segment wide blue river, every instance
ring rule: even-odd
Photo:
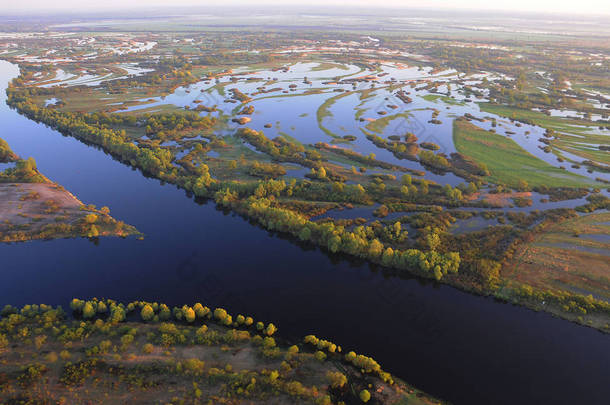
[[[610,397],[610,337],[594,330],[522,308],[417,279],[386,278],[372,267],[268,232],[231,213],[219,211],[213,203],[198,203],[175,187],[144,176],[96,149],[21,116],[5,104],[6,84],[19,73],[17,66],[0,60],[0,134],[21,157],[34,157],[43,174],[66,187],[85,203],[110,207],[112,216],[133,225],[146,235],[145,240],[106,238],[96,244],[84,239],[40,241],[0,246],[0,305],[35,303],[62,304],[65,308],[71,298],[105,297],[123,301],[140,299],[178,305],[200,301],[209,306],[223,306],[233,313],[247,313],[265,321],[273,321],[285,337],[301,337],[311,332],[377,359],[384,368],[427,392],[457,404],[607,404]]]

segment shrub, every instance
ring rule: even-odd
[[[199,303],[197,303],[193,306],[193,310],[194,310],[197,317],[199,318],[203,318],[209,314],[210,313],[210,309],[206,307]]]
[[[187,306],[183,306],[182,311],[184,317],[187,322],[192,323],[196,319],[196,315],[195,311],[191,308]]]
[[[5,334],[0,334],[0,353],[3,349],[7,348],[9,343],[7,338]]]
[[[270,337],[265,337],[263,340],[263,347],[268,348],[272,348],[276,346],[276,342],[275,342],[274,338]]]
[[[189,358],[191,359],[184,360],[182,363],[183,370],[188,373],[196,375],[200,375],[203,373],[205,364],[204,361],[202,361],[196,358]]]
[[[97,305],[97,312],[101,314],[106,313],[104,312],[108,311],[108,308],[105,303],[104,303],[100,301]]]
[[[197,329],[196,333],[195,333],[197,338],[200,343],[208,330],[208,328],[206,325],[202,325],[201,327]]]
[[[20,374],[17,379],[22,387],[25,388],[31,385],[40,379],[47,370],[46,366],[39,364],[33,364],[22,368],[22,369]]]
[[[70,308],[74,311],[82,311],[83,307],[85,304],[85,302],[81,300],[75,298],[71,301],[70,306]]]
[[[82,308],[83,317],[86,319],[92,318],[96,313],[96,311],[91,302],[87,301]]]
[[[54,363],[58,360],[58,356],[56,352],[51,352],[47,354],[45,358],[49,363]]]
[[[270,336],[274,334],[277,330],[277,329],[273,323],[269,323],[265,329],[264,331],[267,336]]]
[[[329,371],[326,376],[328,381],[329,381],[330,386],[334,388],[342,388],[347,382],[347,378],[343,373],[339,372],[337,372]]]
[[[360,398],[363,403],[367,403],[371,398],[371,395],[368,390],[365,389],[361,391],[359,395]]]
[[[165,321],[170,319],[171,317],[171,312],[168,306],[164,304],[161,304],[159,307],[159,318],[161,321]]]
[[[147,304],[142,308],[141,313],[141,317],[144,321],[148,321],[152,320],[155,314],[153,308],[149,305]]]
[[[357,356],[355,352],[351,351],[345,355],[346,362],[347,361],[351,363],[355,360]]]
[[[222,323],[224,323],[225,319],[229,316],[226,310],[222,308],[216,308],[214,311],[214,318],[218,320]]]

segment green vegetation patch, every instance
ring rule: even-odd
[[[453,105],[465,105],[465,102],[460,101],[456,100],[452,97],[434,94],[429,94],[422,96],[424,100],[437,103],[438,101],[442,101],[446,104]]]
[[[610,154],[597,148],[597,145],[608,145],[608,135],[593,132],[599,127],[599,124],[590,121],[561,117],[551,117],[541,112],[528,110],[514,107],[485,103],[479,103],[480,110],[545,128],[550,132],[550,137],[555,139],[550,140],[549,145],[557,150],[568,152],[581,158],[602,164],[610,165]]]
[[[317,120],[319,128],[325,133],[330,136],[334,138],[339,138],[339,136],[331,131],[323,125],[323,120],[328,117],[332,117],[332,114],[329,109],[339,100],[350,95],[355,93],[353,91],[349,91],[340,94],[336,96],[331,97],[325,100],[323,104],[321,104],[316,113]]]
[[[512,187],[521,187],[524,180],[529,186],[566,187],[576,187],[591,186],[596,183],[585,177],[576,175],[555,167],[537,158],[522,148],[514,141],[498,134],[483,130],[464,120],[455,120],[453,126],[453,139],[457,151],[479,163],[485,165],[490,173],[489,180],[494,183],[508,185]]]
[[[399,113],[382,117],[370,122],[366,126],[366,128],[371,131],[378,133],[383,133],[389,124],[393,121],[399,119],[407,119],[412,115],[408,112]]]
[[[424,405],[440,404],[438,400],[394,378],[371,357],[344,350],[334,343],[310,334],[300,341],[288,342],[277,338],[277,327],[272,323],[263,323],[250,316],[229,314],[224,308],[211,309],[199,303],[171,308],[162,303],[138,301],[125,304],[110,300],[87,300],[73,299],[70,305],[73,317],[68,316],[60,307],[54,308],[47,305],[26,305],[22,309],[6,305],[0,313],[0,402],[5,403],[65,403],[196,404],[306,404],[329,405],[343,403],[401,404],[405,402]]]
[[[333,69],[348,70],[350,69],[346,66],[342,64],[335,63],[329,62],[321,62],[316,66],[310,69],[312,71],[323,71]]]

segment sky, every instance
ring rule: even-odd
[[[374,2],[370,0],[226,0],[220,2],[216,0],[19,0],[15,1],[7,0],[0,0],[0,13],[54,11],[58,12],[99,11],[132,9],[139,7],[152,8],[168,6],[170,7],[183,6],[215,7],[229,5],[284,5],[329,6],[394,7],[444,9],[505,10],[510,11],[547,12],[606,15],[610,14],[610,0],[512,0],[503,2],[486,0],[386,0]]]

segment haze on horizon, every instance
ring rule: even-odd
[[[428,0],[424,2],[420,0],[386,0],[381,3],[374,4],[374,8],[410,8],[456,10],[502,11],[523,12],[567,13],[597,15],[610,15],[610,6],[607,0],[514,0],[500,5],[484,0],[463,0],[458,3],[448,0]],[[115,0],[55,0],[51,3],[47,0],[22,0],[3,5],[1,13],[15,13],[56,12],[61,13],[116,11],[138,8],[147,9],[165,7],[208,7],[219,8],[218,3],[205,0]],[[221,6],[274,6],[339,7],[343,6],[368,8],[372,7],[370,0],[298,0],[290,2],[283,0],[225,0]]]

